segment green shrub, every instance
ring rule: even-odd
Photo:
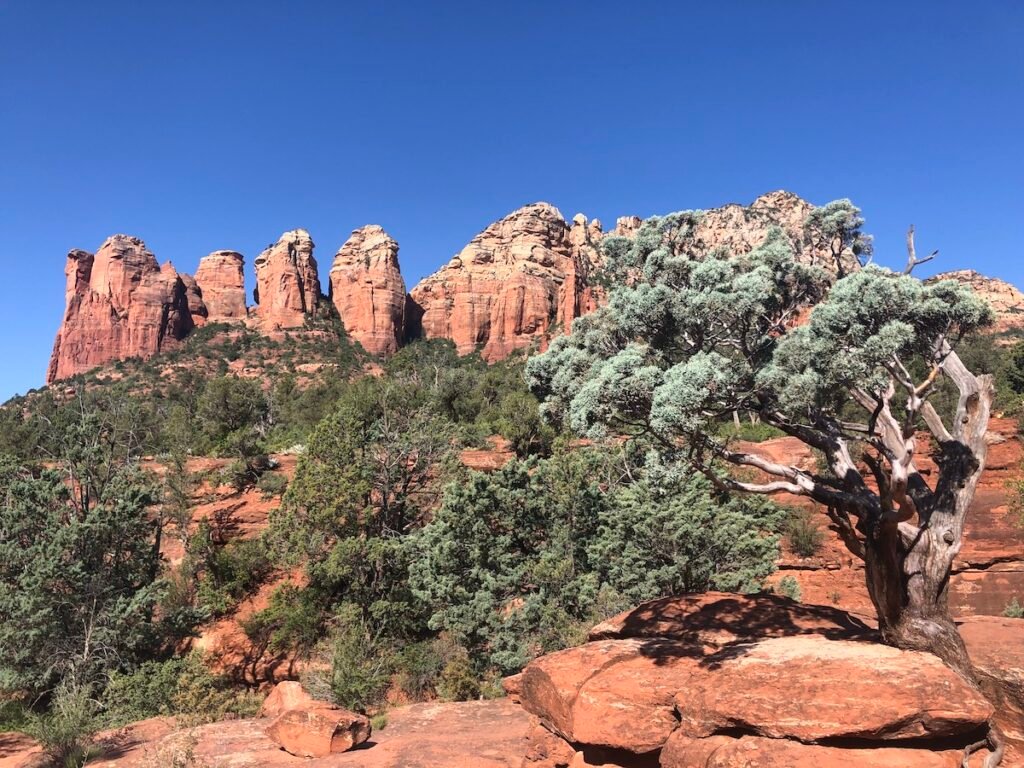
[[[805,509],[799,509],[791,511],[786,523],[786,538],[790,551],[801,557],[811,557],[819,552],[824,543],[825,537],[817,522],[818,517],[813,511]]]
[[[187,656],[145,663],[132,674],[113,674],[102,698],[105,723],[111,727],[159,715],[174,715],[184,724],[197,724],[224,719],[227,715],[250,716],[258,711],[261,699],[251,692],[234,688],[226,678],[215,674],[209,669],[200,653],[194,652]]]
[[[770,425],[760,422],[753,423],[742,420],[738,426],[733,422],[723,423],[719,431],[722,436],[748,442],[757,443],[764,442],[768,440],[785,436],[782,431]]]
[[[332,633],[329,642],[331,656],[330,687],[333,701],[346,708],[364,713],[374,709],[384,702],[391,680],[393,665],[393,655],[390,649],[377,638],[371,635],[365,623],[359,618],[356,606],[345,606],[338,616],[340,626]]]
[[[242,599],[248,595],[268,576],[272,569],[270,557],[262,541],[258,539],[233,539],[223,546],[218,546],[208,539],[199,551],[196,566],[199,573],[196,595],[196,603],[214,616],[222,616],[233,610]],[[200,535],[205,531],[209,537],[208,529],[200,528],[196,535]]]
[[[411,701],[424,701],[432,697],[436,692],[438,681],[445,663],[438,641],[423,641],[408,645],[399,652],[395,660],[395,686]]]
[[[93,735],[98,729],[97,706],[88,689],[83,687],[75,688],[62,683],[56,692],[46,713],[29,715],[24,731],[41,744],[55,768],[81,768],[91,756],[90,744]]]
[[[447,701],[461,701],[474,699],[480,696],[481,688],[481,681],[475,670],[467,649],[457,646],[452,648],[448,658],[441,672],[437,687],[437,691],[440,698]]]
[[[793,600],[799,602],[801,601],[802,593],[798,582],[795,577],[788,575],[780,579],[777,586],[777,590],[780,594]]]
[[[10,732],[23,731],[27,725],[30,714],[30,710],[24,701],[17,699],[0,701],[0,733]]]
[[[276,472],[267,472],[262,475],[257,483],[257,487],[262,493],[264,500],[282,496],[287,489],[288,483],[287,477],[283,474]]]
[[[1019,619],[1024,618],[1024,606],[1021,605],[1015,596],[1007,605],[1004,609],[1003,614],[1006,617]]]

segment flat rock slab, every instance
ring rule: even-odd
[[[811,741],[832,738],[851,738],[875,741],[915,738],[944,738],[966,734],[985,724],[994,712],[990,703],[933,655],[901,650],[875,643],[831,641],[818,636],[772,638],[736,650],[736,656],[723,662],[718,669],[694,676],[689,686],[674,698],[681,718],[680,729],[689,736],[706,736],[731,728],[743,728],[763,736]]]
[[[521,686],[522,706],[571,743],[644,754],[660,748],[677,727],[688,737],[702,737],[736,727],[763,736],[804,740],[853,737],[872,744],[906,738],[943,738],[964,735],[986,724],[993,707],[933,655],[901,651],[875,643],[834,640],[813,634],[725,645],[721,648],[665,638],[604,640],[541,657],[526,667]]]
[[[849,768],[853,766],[860,768],[959,768],[963,754],[960,750],[932,751],[925,749],[886,747],[874,749],[851,749],[803,744],[795,741],[746,736],[739,738],[716,736],[704,739],[690,739],[678,733],[670,738],[661,755],[661,768]],[[979,755],[971,764],[980,766],[983,755]]]
[[[271,721],[265,718],[219,722],[172,734],[152,741],[127,739],[112,745],[106,756],[89,764],[91,768],[150,768],[155,756],[166,759],[176,747],[182,748],[192,741],[195,758],[213,768],[295,768],[301,766],[318,768],[520,768],[526,748],[526,739],[532,720],[518,705],[504,699],[494,701],[420,704],[397,708],[389,712],[387,727],[374,732],[370,740],[349,752],[311,759],[293,756],[283,750],[266,735],[265,730]]]

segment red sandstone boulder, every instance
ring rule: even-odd
[[[316,261],[313,256],[314,244],[308,232],[301,228],[284,233],[277,242],[263,251],[255,260],[257,287],[255,296],[257,304],[256,313],[266,329],[301,327],[307,316],[315,312],[319,305],[320,287]]]
[[[357,749],[313,759],[296,757],[283,750],[267,734],[267,721],[263,719],[230,720],[205,725],[152,739],[130,727],[123,736],[104,743],[104,755],[89,762],[97,768],[150,768],[182,764],[185,754],[191,753],[195,765],[237,768],[286,768],[298,766],[321,766],[335,768],[520,768],[527,743],[526,735],[531,726],[530,717],[519,707],[505,700],[420,704],[389,710],[387,726]],[[0,734],[0,750],[8,743]],[[10,768],[19,768],[21,760],[11,763]],[[7,765],[0,756],[0,764]]]
[[[185,282],[169,263],[161,268],[142,240],[125,235],[114,235],[106,240],[95,255],[79,250],[69,252],[66,267],[66,303],[64,316],[56,338],[47,375],[48,383],[81,373],[99,365],[129,357],[148,358],[181,340],[194,327],[193,310],[201,315],[202,303],[194,292],[190,295]]]
[[[356,230],[336,254],[330,273],[331,298],[350,336],[372,354],[390,355],[395,353],[403,339],[406,291],[398,263],[398,243],[379,226],[369,225]]]
[[[297,681],[284,681],[277,684],[264,701],[260,711],[262,717],[275,718],[289,710],[307,709],[330,706],[324,702],[318,701],[308,694]]]
[[[677,727],[688,736],[708,736],[722,729],[740,728],[763,735],[801,739],[854,738],[879,742],[905,738],[958,736],[985,725],[992,712],[991,705],[933,656],[898,650],[874,643],[829,640],[819,634],[716,646],[665,638],[605,640],[541,657],[525,668],[521,695],[523,706],[569,742],[642,754],[659,749]]]
[[[702,739],[692,739],[677,731],[670,738],[661,754],[660,765],[664,768],[851,768],[958,768],[961,763],[962,751],[958,750],[933,751],[926,748],[881,747],[872,749],[860,749],[810,745],[788,740],[746,736],[735,738],[731,736],[714,736]]]
[[[554,734],[538,722],[529,732],[525,754],[522,764],[522,768],[566,768],[573,759],[576,750],[563,739]]]
[[[324,757],[333,753],[345,752],[369,739],[371,731],[369,720],[365,717],[340,708],[322,707],[292,709],[281,713],[267,728],[267,735],[289,753],[301,757]]]
[[[996,705],[995,719],[1007,740],[1007,757],[1003,765],[1024,764],[1024,619],[981,616],[964,619],[959,627],[986,696]]]
[[[211,253],[201,259],[194,278],[200,291],[207,310],[207,316],[210,322],[221,322],[246,319],[247,313],[244,280],[244,260],[241,254],[227,250],[219,250]]]
[[[695,676],[674,696],[682,733],[699,738],[733,728],[769,737],[815,741],[832,737],[881,741],[915,738],[938,739],[966,734],[986,724],[993,712],[991,704],[934,656],[872,643],[833,641],[813,636],[764,639],[750,646],[724,650],[717,668]]]

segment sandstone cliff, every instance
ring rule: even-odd
[[[195,275],[195,281],[198,285],[210,322],[218,322],[246,319],[247,313],[244,280],[244,261],[242,255],[233,251],[221,250],[210,253],[201,260]]]
[[[203,312],[201,300],[169,263],[162,268],[141,239],[124,235],[114,235],[105,241],[95,255],[77,249],[68,254],[66,266],[66,304],[62,324],[56,338],[47,375],[47,383],[83,372],[109,361],[136,356],[149,357],[183,338],[194,326],[190,302],[198,313]]]
[[[314,313],[319,306],[320,286],[316,262],[313,256],[314,244],[308,232],[301,228],[284,233],[277,242],[263,251],[255,260],[257,287],[255,295],[256,315],[266,329],[301,327],[307,315]]]
[[[956,270],[937,275],[930,280],[954,280],[967,285],[980,297],[989,303],[995,314],[994,332],[1003,333],[1024,330],[1024,294],[1013,285],[1000,279],[987,277],[973,270]]]
[[[596,277],[601,267],[600,244],[605,235],[599,222],[577,214],[570,226],[556,208],[545,202],[520,208],[481,232],[441,270],[420,282],[411,292],[410,335],[451,339],[462,354],[478,349],[490,362],[536,343],[543,347],[550,333],[568,331],[573,319],[598,307],[604,298]],[[834,274],[839,270],[829,247],[807,243],[803,225],[815,206],[791,193],[779,191],[760,196],[748,207],[733,204],[703,212],[690,237],[696,253],[708,253],[720,247],[741,255],[760,245],[774,226],[783,229],[801,262],[820,266]],[[642,223],[639,216],[620,217],[612,234],[632,238]],[[843,270],[850,271],[858,267],[854,255],[847,253],[841,256]]]
[[[411,333],[431,338],[451,338],[462,355],[479,348],[486,360],[497,360],[546,336],[552,326],[566,327],[572,319],[597,304],[588,290],[600,235],[600,225],[591,226],[580,216],[571,228],[556,207],[546,203],[536,203],[517,210],[486,228],[442,269],[419,283],[411,292],[413,311]]]
[[[355,230],[336,255],[330,273],[330,295],[349,335],[372,354],[387,355],[395,353],[403,339],[406,292],[398,261],[398,243],[379,226],[370,225]]]
[[[620,217],[611,232],[605,233],[600,222],[578,214],[568,223],[556,207],[542,201],[519,209],[484,229],[440,270],[424,279],[407,296],[398,261],[398,244],[378,225],[358,228],[336,254],[330,274],[330,296],[349,334],[373,354],[392,355],[406,338],[450,338],[463,355],[478,349],[489,362],[533,346],[543,349],[551,337],[569,330],[573,320],[603,304],[601,241],[610,235],[634,237],[643,221],[637,216]],[[95,255],[75,250],[68,256],[66,308],[47,378],[50,382],[126,356],[150,356],[204,322],[248,321],[266,332],[299,327],[318,309],[321,293],[313,242],[307,230],[288,231],[256,259],[256,307],[251,311],[245,306],[243,257],[234,251],[215,251],[202,259],[194,280],[167,267],[163,272],[141,240],[121,235],[111,237]],[[742,255],[761,244],[772,227],[782,228],[801,261],[839,272],[829,245],[806,237],[805,222],[815,206],[791,193],[778,191],[759,196],[750,206],[732,204],[704,211],[688,236],[691,249],[700,254],[723,248]],[[941,275],[967,283],[995,307],[998,332],[1024,330],[1024,295],[1010,284],[967,270]],[[842,272],[857,269],[856,259],[849,252],[841,256]]]

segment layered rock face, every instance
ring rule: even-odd
[[[946,280],[953,280],[967,285],[980,297],[989,303],[995,315],[993,330],[998,333],[1004,333],[1024,330],[1024,294],[1013,285],[997,278],[989,278],[973,270],[957,270],[936,275],[931,281]]]
[[[255,295],[257,316],[266,329],[299,327],[304,323],[306,316],[315,312],[319,305],[320,287],[316,261],[313,256],[314,244],[308,232],[302,228],[283,233],[276,243],[264,250],[255,260],[257,286]]]
[[[529,345],[559,324],[563,327],[596,304],[588,288],[601,234],[599,221],[591,225],[579,216],[570,228],[556,207],[542,202],[520,208],[483,231],[438,272],[420,282],[411,292],[412,305],[411,334],[452,339],[461,355],[479,348],[484,358],[492,362]]]
[[[518,685],[522,706],[537,717],[540,727],[532,732],[524,768],[599,766],[683,768],[702,767],[896,765],[933,768],[958,765],[965,746],[974,743],[994,712],[985,697],[932,655],[893,648],[871,639],[871,628],[863,621],[830,607],[803,605],[777,597],[709,593],[658,600],[627,612],[594,629],[587,644],[541,657],[528,664]]]
[[[201,260],[195,275],[195,281],[198,285],[210,322],[226,322],[246,319],[247,313],[244,280],[244,260],[241,254],[226,249],[210,253]]]
[[[169,263],[161,267],[141,239],[125,235],[114,235],[105,241],[95,255],[79,250],[69,252],[66,267],[66,305],[62,324],[56,338],[47,375],[47,383],[78,374],[109,361],[137,356],[147,358],[185,337],[194,326],[193,310],[202,315],[202,301]]]
[[[483,230],[439,271],[424,279],[407,296],[398,261],[398,243],[377,225],[358,228],[335,255],[330,275],[330,296],[350,335],[372,354],[392,355],[406,339],[419,337],[452,339],[461,355],[477,350],[490,362],[525,348],[544,348],[552,336],[570,331],[572,321],[604,304],[602,241],[609,236],[635,237],[643,222],[638,216],[620,217],[610,232],[579,214],[568,223],[554,206],[542,202],[522,207]],[[204,322],[254,321],[265,331],[300,327],[318,308],[321,293],[313,242],[307,230],[288,231],[256,258],[256,308],[250,312],[245,303],[243,257],[234,251],[215,251],[202,259],[194,280],[169,268],[164,274],[140,240],[120,235],[109,239],[95,256],[79,250],[70,253],[67,268],[67,305],[47,379],[48,383],[122,357],[151,355]],[[852,253],[832,254],[832,244],[808,235],[804,225],[815,207],[792,193],[777,191],[760,196],[749,206],[732,204],[702,212],[686,235],[686,247],[698,255],[721,249],[743,255],[761,244],[774,226],[785,232],[800,262],[818,265],[835,275],[859,268]],[[968,270],[938,276],[967,283],[994,306],[997,332],[1024,331],[1024,294],[1009,284]]]
[[[732,204],[704,212],[694,230],[693,239],[698,252],[708,253],[721,247],[736,255],[748,253],[765,241],[770,229],[777,226],[787,235],[799,262],[818,266],[834,275],[841,273],[847,274],[858,269],[860,265],[856,257],[849,251],[839,254],[838,263],[829,243],[806,241],[804,228],[805,222],[815,206],[792,193],[781,190],[761,195],[748,207]]]
[[[569,330],[573,319],[596,309],[603,301],[603,292],[594,277],[602,265],[600,245],[605,235],[599,221],[590,221],[578,214],[569,225],[557,209],[546,203],[538,203],[519,209],[481,232],[441,270],[420,282],[411,292],[410,335],[451,339],[462,354],[478,349],[489,362],[536,343],[543,347],[549,334]],[[829,243],[809,243],[804,235],[805,220],[815,207],[792,193],[778,191],[761,196],[748,207],[733,204],[703,212],[689,237],[692,249],[699,254],[722,248],[740,256],[761,245],[773,227],[780,227],[790,240],[799,261],[820,266],[834,275],[855,270],[859,265],[852,253],[842,254],[838,265]],[[639,217],[620,217],[611,235],[634,237],[642,222]]]
[[[398,261],[398,243],[379,226],[371,225],[355,230],[335,256],[330,273],[330,295],[349,335],[373,355],[394,355],[403,339],[406,298],[406,291]]]

